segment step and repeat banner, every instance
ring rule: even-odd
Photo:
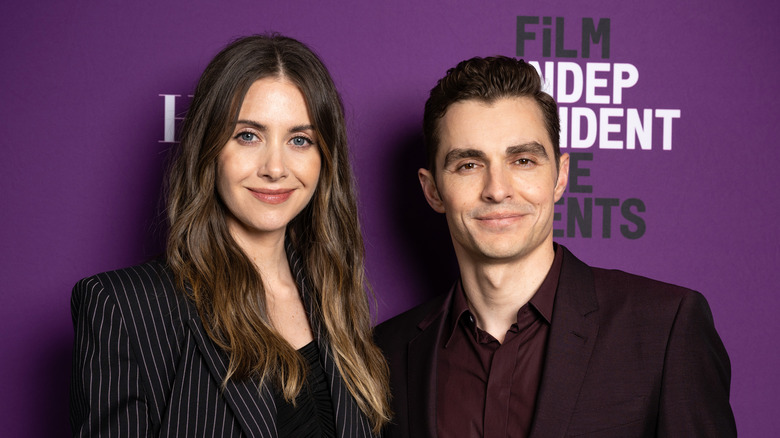
[[[2,143],[0,213],[2,291],[0,297],[2,424],[3,436],[67,436],[72,333],[69,303],[71,287],[80,277],[141,262],[160,253],[164,231],[160,191],[168,150],[178,142],[178,129],[201,71],[218,50],[238,36],[275,31],[299,39],[313,48],[326,62],[344,99],[367,253],[367,269],[376,299],[377,323],[447,290],[457,274],[444,218],[429,209],[419,188],[415,170],[426,163],[421,132],[423,106],[429,90],[450,66],[473,56],[505,55],[526,59],[542,73],[548,91],[560,104],[562,149],[571,155],[570,185],[555,210],[554,237],[590,265],[620,269],[693,288],[708,297],[718,330],[733,362],[732,403],[741,436],[773,436],[780,427],[776,409],[780,363],[777,351],[780,269],[779,197],[776,192],[780,178],[780,88],[776,77],[780,62],[780,6],[767,0],[749,3],[662,0],[633,5],[615,0],[534,2],[522,1],[292,1],[22,2],[0,6]]]

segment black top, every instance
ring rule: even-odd
[[[279,438],[292,437],[312,438],[329,437],[335,437],[335,421],[327,378],[319,360],[319,353],[316,342],[313,341],[298,350],[302,354],[308,365],[307,376],[305,384],[297,396],[295,407],[286,401],[280,391],[275,392],[277,411],[277,429]]]

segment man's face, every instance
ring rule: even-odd
[[[458,259],[465,255],[475,261],[492,262],[522,259],[545,250],[552,251],[552,233],[554,204],[562,195],[568,179],[568,154],[564,154],[557,170],[552,145],[546,130],[541,110],[533,99],[524,97],[511,97],[498,100],[490,104],[475,100],[462,101],[451,105],[439,123],[439,145],[436,157],[436,179],[427,169],[420,169],[418,175],[427,200],[435,211],[445,213]]]

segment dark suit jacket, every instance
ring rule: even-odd
[[[618,271],[590,268],[563,248],[564,254],[532,428],[531,437],[707,437],[736,436],[735,422],[729,403],[730,365],[727,354],[715,330],[710,310],[702,295],[691,290]],[[450,308],[451,292],[383,323],[376,330],[377,341],[389,360],[395,419],[383,437],[436,437],[436,363],[445,317]]]
[[[75,335],[71,397],[71,423],[74,436],[97,436],[254,437],[277,437],[275,424],[276,410],[272,393],[267,384],[259,389],[257,382],[231,379],[222,391],[221,387],[229,358],[208,336],[193,304],[175,289],[169,269],[158,260],[142,265],[97,275],[80,281],[74,288],[71,303]],[[345,437],[371,437],[369,422],[359,409],[338,372],[329,345],[321,334],[318,321],[311,321],[318,344],[323,368],[328,376],[338,435]],[[291,266],[307,306],[305,282],[299,264],[291,259]]]

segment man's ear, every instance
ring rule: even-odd
[[[569,170],[569,153],[565,153],[560,156],[559,160],[558,173],[556,184],[554,192],[554,198],[556,203],[561,198],[566,188],[568,182]]]
[[[422,168],[418,170],[418,177],[425,197],[428,203],[434,211],[441,213],[445,212],[444,206],[439,193],[433,176],[429,170]]]

